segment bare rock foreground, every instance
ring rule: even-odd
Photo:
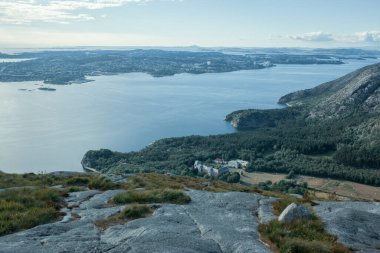
[[[97,191],[86,191],[72,194],[67,200],[72,209],[68,211],[65,222],[58,222],[39,226],[29,230],[6,236],[0,238],[0,252],[13,253],[25,253],[36,252],[43,253],[84,252],[88,253],[105,252],[115,253],[122,252],[234,252],[270,252],[260,240],[257,228],[260,220],[256,215],[260,208],[260,201],[267,198],[256,194],[234,192],[222,193],[214,193],[199,191],[187,191],[192,199],[191,203],[183,205],[164,204],[154,212],[152,217],[134,220],[122,225],[115,225],[103,231],[93,223],[98,220],[106,218],[120,211],[125,206],[107,207],[106,202],[121,191],[107,191],[102,193]],[[71,219],[71,212],[80,216],[79,220]]]
[[[126,206],[112,206],[106,205],[109,200],[122,191],[120,190],[102,191],[87,191],[72,193],[66,199],[69,209],[64,210],[68,214],[59,222],[38,226],[28,230],[5,236],[0,237],[0,253],[31,253],[35,252],[44,253],[93,253],[108,252],[112,253],[127,252],[173,252],[193,253],[198,252],[223,253],[232,252],[236,253],[249,252],[265,253],[271,251],[260,241],[257,229],[260,222],[265,223],[277,217],[273,215],[271,206],[275,199],[266,197],[256,194],[235,192],[221,193],[215,193],[191,190],[186,192],[193,200],[186,205],[160,204],[151,217],[134,220],[121,225],[115,225],[103,230],[96,226],[95,221],[114,215]],[[338,241],[362,253],[373,252],[380,252],[380,203],[354,202],[346,201],[344,202],[322,202],[313,208],[326,224],[326,228],[329,232],[338,236]]]

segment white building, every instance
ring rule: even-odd
[[[242,160],[238,159],[237,160],[233,160],[229,161],[227,165],[229,165],[227,166],[233,168],[237,169],[242,168],[246,168],[248,166],[249,162],[247,161]]]
[[[222,174],[230,172],[228,167],[222,167],[219,169],[217,169],[213,167],[202,164],[203,163],[199,161],[195,161],[194,165],[194,169],[197,169],[198,171],[198,173],[206,173],[211,177],[217,177]]]

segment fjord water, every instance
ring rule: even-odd
[[[341,65],[280,65],[269,69],[200,75],[182,74],[168,77],[156,78],[140,73],[136,73],[108,76],[90,77],[95,80],[89,83],[60,86],[55,85],[56,91],[45,91],[37,90],[39,82],[0,83],[0,170],[14,173],[65,170],[81,170],[80,161],[85,152],[91,149],[106,148],[123,152],[137,150],[160,138],[190,135],[208,135],[234,132],[233,128],[223,120],[225,115],[235,110],[251,108],[280,108],[277,102],[279,97],[293,91],[309,88],[336,78],[356,69],[376,62],[376,60],[363,61],[353,60],[347,64]],[[32,91],[20,91],[26,89]]]

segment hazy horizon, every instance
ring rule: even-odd
[[[239,0],[235,1],[221,0],[82,0],[75,1],[67,0],[1,0],[0,5],[0,48],[11,48],[98,47],[119,47],[123,46],[136,47],[187,47],[195,44],[201,47],[281,48],[285,47],[308,48],[380,48],[380,18],[376,11],[380,8],[380,2],[375,0],[360,1],[356,0],[338,0],[334,1],[320,0],[284,0],[280,2],[273,0]]]

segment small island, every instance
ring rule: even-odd
[[[56,91],[56,89],[55,88],[43,87],[39,87],[38,90],[47,91]]]

